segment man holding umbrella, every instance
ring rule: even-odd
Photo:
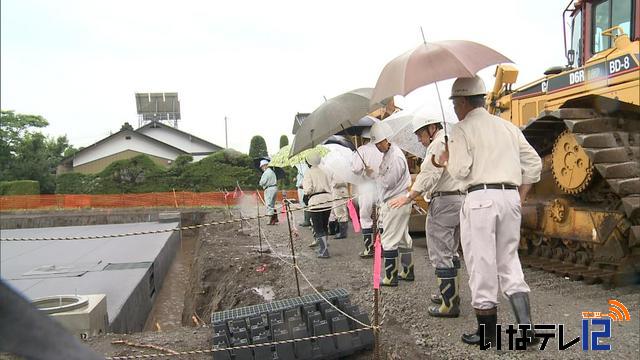
[[[370,180],[358,185],[359,220],[361,225],[364,244],[364,251],[360,253],[360,257],[365,258],[369,258],[373,257],[373,228],[372,211],[375,203],[377,190],[375,182]],[[361,145],[353,154],[351,162],[351,171],[358,176],[364,175],[367,166],[373,170],[372,177],[376,177],[383,155],[370,140],[367,144]],[[362,133],[363,139],[370,139],[370,129],[365,129]]]
[[[428,308],[429,315],[436,317],[459,317],[459,283],[458,270],[461,264],[457,254],[459,243],[460,219],[460,209],[465,195],[460,191],[461,183],[455,180],[441,167],[436,167],[431,161],[432,155],[439,156],[445,149],[445,138],[442,124],[436,115],[416,116],[412,122],[413,131],[421,142],[427,149],[420,171],[409,193],[404,196],[399,196],[390,202],[391,208],[399,208],[410,203],[421,194],[430,199],[428,214],[426,222],[426,230],[429,258],[434,267],[438,283],[439,294],[431,297],[431,301],[439,305]]]
[[[275,172],[269,166],[269,161],[265,159],[261,159],[259,164],[260,168],[263,172],[263,173],[260,179],[259,184],[264,190],[264,195],[267,208],[267,215],[270,215],[270,221],[267,225],[276,225],[278,221],[275,205],[276,197],[278,189],[277,186],[277,177]]]
[[[383,155],[376,179],[378,190],[378,200],[384,229],[381,236],[381,243],[384,253],[384,274],[380,285],[387,286],[398,286],[398,279],[409,281],[414,281],[414,272],[412,258],[412,240],[408,231],[409,218],[412,208],[410,203],[394,209],[387,203],[392,199],[405,193],[411,183],[411,179],[407,163],[403,152],[395,145],[387,140],[393,135],[393,131],[389,125],[383,122],[377,122],[371,128],[371,141]],[[373,177],[373,168],[367,167],[365,171],[367,176]],[[399,274],[397,261],[400,254],[402,271]]]
[[[467,192],[461,211],[461,240],[466,264],[470,279],[469,283],[478,324],[478,331],[461,336],[464,343],[476,345],[480,344],[479,327],[484,325],[487,340],[495,346],[498,297],[499,289],[509,299],[518,324],[532,324],[528,294],[530,290],[525,281],[518,255],[518,248],[520,240],[521,206],[534,182],[539,182],[542,164],[540,157],[524,137],[520,129],[511,123],[488,113],[484,108],[485,83],[477,76],[471,78],[459,78],[454,82],[451,93],[455,113],[460,121],[452,130],[449,151],[440,155],[440,164],[447,164],[449,174],[460,181]],[[534,342],[538,338],[531,338],[528,342]],[[531,336],[533,332],[528,330],[527,335]]]

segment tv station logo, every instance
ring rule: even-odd
[[[532,346],[537,340],[541,340],[539,350],[545,350],[551,339],[556,338],[558,349],[562,351],[568,349],[581,342],[583,351],[611,351],[611,344],[605,340],[612,337],[612,321],[630,321],[631,317],[627,307],[620,301],[612,299],[608,301],[610,313],[603,313],[595,311],[582,311],[582,335],[568,341],[566,337],[564,324],[536,324],[532,326],[528,324],[510,324],[506,327],[504,332],[508,337],[507,346],[509,350],[526,350],[528,346]],[[487,343],[485,327],[483,323],[480,327],[480,349],[484,350],[494,347],[498,350],[504,350],[501,337],[503,327],[500,323],[496,325],[496,344]]]

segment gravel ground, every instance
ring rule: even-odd
[[[599,285],[587,285],[536,270],[525,269],[525,277],[531,289],[532,312],[535,323],[565,323],[565,342],[581,335],[581,311],[608,312],[608,299],[617,299],[627,306],[631,314],[631,322],[613,322],[611,339],[605,340],[613,346],[611,351],[582,351],[580,343],[565,351],[557,351],[558,339],[551,339],[546,350],[506,351],[481,351],[460,341],[461,334],[475,328],[476,322],[471,305],[466,273],[463,267],[461,288],[462,312],[460,318],[450,319],[431,318],[427,315],[428,297],[436,285],[433,269],[427,262],[426,243],[424,237],[414,236],[416,282],[401,282],[398,288],[381,288],[381,307],[384,313],[381,336],[382,352],[385,359],[498,358],[536,359],[541,358],[566,359],[605,358],[640,359],[640,286],[631,286],[608,290]],[[251,287],[271,286],[276,300],[296,296],[295,279],[292,270],[277,259],[274,254],[259,256],[255,249],[258,244],[257,228],[254,221],[241,235],[233,225],[222,229],[208,229],[200,233],[201,243],[197,245],[190,288],[187,295],[183,320],[193,312],[206,320],[213,311],[265,302]],[[365,309],[372,309],[372,259],[360,259],[357,255],[362,246],[360,234],[352,234],[345,240],[330,240],[331,259],[318,259],[311,248],[306,246],[311,240],[310,230],[300,229],[294,241],[298,264],[313,285],[321,291],[339,287],[346,288],[351,294],[351,301]],[[89,345],[101,353],[109,355],[136,355],[158,352],[153,350],[140,350],[109,343],[116,338],[164,346],[177,351],[208,348],[209,328],[185,328],[165,332],[153,332],[130,335],[110,335],[90,340]],[[277,253],[290,260],[289,238],[286,223],[275,226],[262,226],[266,239]],[[504,324],[515,322],[508,301],[504,298],[499,308],[499,321]],[[314,290],[300,277],[301,292],[306,295]],[[211,355],[195,355],[181,358],[190,359],[210,359]],[[356,359],[368,359],[373,355],[369,352],[352,357]],[[258,268],[266,268],[266,272],[257,272]],[[508,341],[503,335],[503,345]]]

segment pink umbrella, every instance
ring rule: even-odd
[[[462,40],[449,40],[444,41],[424,43],[409,51],[395,58],[384,67],[378,79],[371,98],[371,104],[378,103],[394,95],[405,95],[419,87],[440,81],[460,77],[472,77],[480,70],[488,66],[501,63],[512,63],[510,59],[490,48],[474,42]]]

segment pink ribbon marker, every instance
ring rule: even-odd
[[[348,199],[347,206],[352,223],[355,232],[357,233],[361,231],[361,228],[358,215],[352,201],[352,199]]]
[[[381,239],[379,233],[376,237],[374,245],[374,257],[373,280],[373,289],[379,289],[380,285],[381,263],[381,251],[382,253],[381,244]]]

